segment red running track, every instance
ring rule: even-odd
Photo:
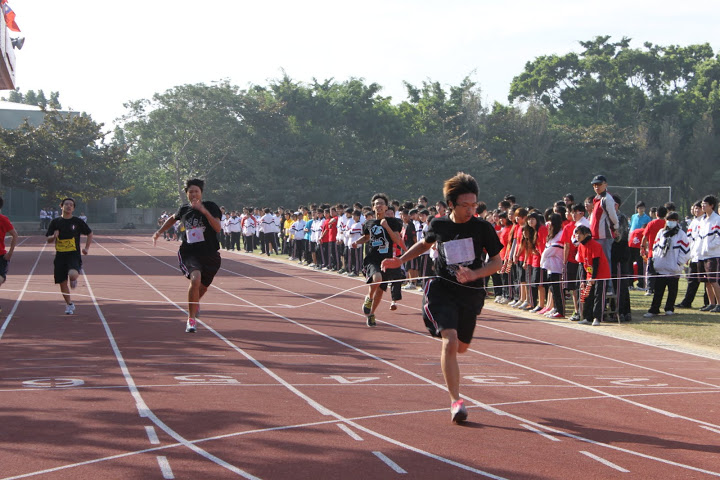
[[[0,478],[80,479],[371,478],[506,478],[510,479],[707,478],[720,477],[720,361],[595,334],[612,325],[594,329],[535,321],[486,308],[479,320],[471,350],[461,357],[462,391],[469,406],[469,422],[462,426],[450,423],[449,404],[439,365],[440,342],[426,335],[420,315],[420,294],[407,292],[398,310],[390,313],[387,302],[378,309],[378,328],[366,328],[360,309],[365,290],[361,281],[252,255],[223,252],[223,268],[203,301],[198,334],[184,334],[187,281],[176,267],[176,243],[163,242],[154,247],[146,236],[97,236],[90,256],[84,257],[85,274],[74,292],[76,315],[66,316],[60,294],[52,279],[52,251],[38,238],[23,238],[12,261],[9,279],[0,291]]]

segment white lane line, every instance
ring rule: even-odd
[[[623,468],[603,458],[586,451],[581,451],[579,452],[603,464],[620,472],[625,473],[629,473],[629,470]]]
[[[530,420],[498,409],[467,396],[463,397],[486,410],[500,416],[505,416],[563,436],[613,450],[619,451],[643,458],[687,469],[720,477],[720,473],[699,468],[608,444],[602,443],[537,423]],[[428,383],[445,391],[445,386],[414,372],[406,369],[398,365],[299,322],[274,312],[268,308],[256,305],[221,288],[217,289],[239,300],[245,301],[248,305],[264,311],[349,348]],[[333,413],[340,420],[344,421],[357,429],[393,444],[469,471],[493,478],[502,478],[427,452],[403,443]],[[469,349],[473,352],[501,362],[527,369],[601,394],[607,397],[615,398],[619,397],[577,383],[564,378],[555,376],[499,357],[488,355],[476,350]],[[239,273],[222,268],[226,272],[276,289],[310,299],[310,297],[287,290]],[[207,328],[234,349],[247,356],[241,349],[227,340],[218,332],[206,325]],[[426,334],[387,322],[382,322],[388,325],[425,338]],[[140,249],[132,247],[136,250],[172,268],[173,266]],[[327,302],[328,306],[350,313],[352,311]],[[607,357],[602,357],[621,363],[632,364]],[[644,408],[653,410],[649,406],[628,402],[632,404],[640,405]],[[547,342],[536,340],[540,343],[554,345]],[[689,419],[699,423],[708,423],[697,420]],[[508,334],[512,334],[498,329],[493,329]],[[555,345],[570,350],[574,349]]]
[[[357,441],[363,441],[363,438],[358,435],[352,430],[344,424],[341,423],[335,424],[348,435],[352,438]]]
[[[231,348],[239,353],[265,373],[273,378],[290,391],[307,402],[311,406],[324,415],[331,416],[373,436],[392,444],[419,454],[473,473],[497,480],[505,480],[504,478],[459,462],[446,458],[404,443],[358,424],[325,407],[299,390],[253,357],[244,350],[229,340],[216,330],[201,320],[197,321]],[[364,355],[391,366],[418,378],[438,388],[445,390],[445,386],[407,370],[399,366],[333,337],[320,331],[272,311],[265,307],[257,305],[217,286],[213,287],[229,296],[246,302],[248,306],[254,307],[271,315],[284,320],[358,352]],[[121,263],[138,277],[161,295],[167,299],[168,303],[183,311],[181,307],[168,298],[123,262],[115,257]],[[170,264],[138,248],[130,247],[171,268],[175,268]],[[249,279],[250,277],[230,271],[226,269],[221,269],[234,275]]]
[[[157,461],[164,479],[173,479],[175,478],[169,463],[165,456],[157,456]]]
[[[704,425],[700,425],[700,427],[713,432],[715,433],[719,433],[720,435],[720,429],[717,429],[709,427]]]
[[[157,435],[153,426],[145,426],[146,433],[151,444],[156,445],[160,443],[159,439]]]
[[[559,441],[561,440],[551,435],[545,433],[529,425],[525,424],[520,424],[522,427],[544,437],[544,438],[548,439],[552,441]]]
[[[381,452],[377,451],[373,451],[372,453],[397,473],[402,474],[406,474],[407,472],[385,455]]]
[[[26,292],[31,279],[33,274],[46,247],[47,243],[43,243],[43,245],[30,272],[29,272],[25,282],[21,290],[19,295],[6,319],[0,327],[0,340],[3,335],[15,313],[23,297]],[[20,243],[21,245],[24,241]]]
[[[95,296],[85,270],[83,275],[89,295],[92,300],[109,342],[130,392],[136,403],[136,407],[141,417],[147,418],[159,428],[190,450],[218,465],[249,480],[259,480],[258,478],[201,448],[197,446],[175,431],[154,414],[145,402],[132,376],[106,319]],[[102,248],[149,286],[170,303],[174,303],[136,272],[128,266],[102,245],[98,242],[94,243]]]

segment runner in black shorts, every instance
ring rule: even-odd
[[[459,174],[445,181],[443,190],[450,212],[448,216],[432,219],[426,237],[401,256],[384,260],[382,264],[383,269],[395,268],[428,250],[437,243],[438,257],[435,262],[436,278],[429,280],[425,286],[423,317],[430,334],[442,338],[441,366],[451,400],[451,419],[457,423],[467,419],[467,412],[459,393],[460,375],[457,354],[467,351],[473,335],[477,315],[482,311],[485,295],[485,278],[498,271],[502,263],[500,256],[502,245],[493,227],[487,221],[474,217],[477,204],[478,185],[473,177],[463,173]],[[486,252],[489,260],[486,264],[482,261]]]
[[[61,216],[53,219],[50,223],[46,234],[48,243],[54,243],[56,252],[54,263],[54,282],[59,285],[66,304],[65,314],[74,314],[75,306],[70,297],[70,288],[75,288],[77,284],[77,279],[82,269],[82,262],[81,253],[87,256],[92,240],[92,231],[84,221],[74,216],[75,202],[73,198],[64,198],[60,205],[62,212]],[[86,235],[85,249],[80,249],[80,235]]]
[[[402,221],[392,216],[385,217],[389,202],[386,195],[378,193],[372,197],[371,202],[376,215],[375,219],[367,220],[363,227],[363,236],[351,245],[352,249],[369,242],[369,249],[364,259],[364,268],[369,290],[362,307],[364,313],[367,317],[367,326],[372,327],[376,325],[374,312],[377,308],[388,285],[387,281],[405,277],[399,266],[386,270],[381,268],[381,262],[385,259],[392,257],[394,245],[399,245],[402,249],[407,250],[399,233],[402,228]]]
[[[153,236],[154,246],[163,232],[169,229],[179,220],[183,225],[182,240],[178,253],[179,265],[182,272],[190,281],[188,293],[188,318],[186,324],[186,333],[196,333],[196,320],[199,308],[199,302],[211,284],[221,264],[219,249],[220,247],[217,234],[221,229],[220,221],[221,217],[220,207],[213,202],[201,200],[205,181],[198,179],[191,179],[186,182],[185,190],[189,203],[181,206],[174,216],[169,217],[166,221]]]

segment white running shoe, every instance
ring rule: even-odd
[[[196,323],[195,319],[189,317],[186,324],[186,328],[185,332],[188,333],[196,333]]]
[[[451,420],[456,423],[461,423],[466,421],[468,415],[464,403],[463,399],[459,399],[459,400],[451,404]]]
[[[75,308],[74,302],[66,305],[65,312],[66,315],[70,315],[74,314]]]
[[[597,326],[601,325],[601,323],[599,319],[594,319],[592,323],[592,326]]]

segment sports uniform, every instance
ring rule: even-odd
[[[423,318],[426,326],[432,336],[441,337],[440,332],[445,329],[456,329],[460,342],[471,343],[477,315],[481,312],[486,294],[484,278],[462,284],[456,278],[457,268],[461,265],[473,270],[482,267],[485,253],[491,258],[499,254],[503,247],[493,227],[487,221],[474,217],[464,223],[455,223],[448,216],[432,219],[425,239],[426,243],[434,240],[437,247],[438,256],[434,263],[436,277],[426,283],[423,304]]]
[[[54,261],[54,280],[56,284],[60,284],[66,281],[70,270],[75,270],[80,272],[82,268],[82,262],[80,244],[80,235],[88,235],[92,232],[89,226],[82,220],[75,216],[68,218],[58,217],[53,219],[50,223],[46,235],[49,237],[53,235],[55,231],[59,231],[55,244],[56,255]]]
[[[178,252],[179,267],[188,280],[192,271],[201,270],[201,283],[206,287],[210,286],[221,264],[219,249],[220,247],[216,233],[209,224],[204,215],[187,204],[180,207],[174,216],[175,221],[180,221],[184,228],[181,237],[182,242]],[[221,219],[221,213],[218,205],[210,201],[202,201],[203,205],[213,217]]]

